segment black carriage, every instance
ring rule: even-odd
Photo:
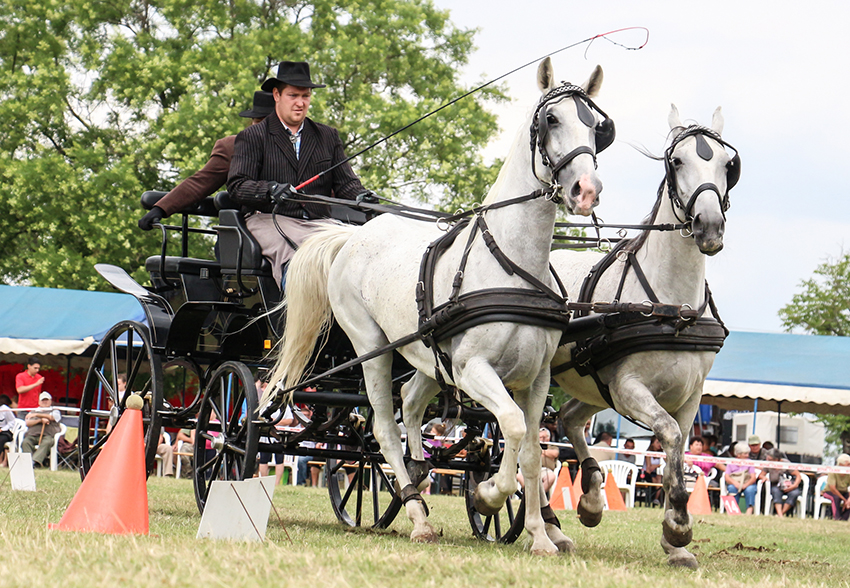
[[[259,415],[256,371],[266,368],[269,353],[280,337],[281,315],[275,309],[281,297],[270,266],[236,206],[224,191],[182,212],[180,226],[163,225],[161,252],[145,260],[151,286],[143,287],[122,269],[102,264],[95,268],[112,286],[137,298],[145,311],[147,324],[131,321],[118,322],[102,339],[89,369],[81,401],[79,437],[82,477],[88,472],[132,392],[144,397],[145,452],[148,475],[155,470],[161,433],[166,429],[190,429],[195,431],[193,480],[198,507],[202,511],[212,480],[243,480],[254,475],[260,452],[311,457],[324,460],[331,505],[339,521],[351,526],[388,527],[403,505],[371,430],[372,418],[359,365],[323,379],[307,390],[295,390],[292,401],[313,406],[313,415],[296,430],[275,427],[280,418]],[[474,535],[484,540],[514,541],[523,527],[521,494],[496,516],[482,516],[473,509],[471,497],[476,485],[497,471],[501,456],[498,426],[490,413],[447,391],[432,405],[426,417],[457,418],[466,424],[465,436],[451,447],[430,448],[432,467],[463,471],[462,486]],[[326,345],[317,353],[314,373],[322,373],[355,357],[350,344],[341,329],[333,329]],[[189,242],[192,232],[216,236],[216,259],[189,258]],[[370,207],[332,205],[333,218],[358,225],[369,219]],[[190,215],[219,220],[209,230],[189,227]],[[150,210],[165,192],[144,192],[142,206]],[[399,355],[395,369],[399,386],[411,372]],[[180,256],[167,255],[170,233],[179,235]],[[127,379],[124,393],[119,392],[119,375]],[[302,447],[302,441],[310,441],[318,447]]]

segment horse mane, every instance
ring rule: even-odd
[[[657,191],[657,198],[649,214],[641,223],[641,225],[651,225],[655,223],[662,200],[667,181],[666,170],[665,175],[660,184]],[[629,240],[628,244],[624,247],[624,251],[635,253],[640,250],[645,243],[650,233],[650,229],[643,229],[639,235],[633,239]],[[667,155],[655,155],[643,146],[635,145],[630,145],[636,150],[643,155],[651,159],[658,161],[663,161]],[[670,130],[667,137],[676,137],[687,128],[683,126],[676,126]]]

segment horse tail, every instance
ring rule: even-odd
[[[277,392],[277,383],[283,381],[283,387],[287,388],[297,385],[302,379],[319,338],[326,335],[332,323],[332,311],[328,295],[328,278],[331,266],[339,252],[358,227],[339,223],[329,223],[327,227],[321,228],[301,245],[289,263],[286,277],[285,296],[278,308],[286,306],[286,317],[283,336],[277,346],[277,356],[269,383],[260,401],[260,407],[264,406]]]

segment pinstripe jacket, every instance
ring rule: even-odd
[[[326,170],[346,157],[338,133],[334,128],[305,119],[301,137],[300,157],[296,158],[295,151],[285,128],[277,115],[273,113],[262,122],[248,127],[237,135],[227,183],[230,196],[248,211],[272,212],[274,206],[268,196],[269,184],[275,182],[296,185]],[[350,199],[365,191],[350,165],[346,163],[302,189],[306,193]],[[313,204],[284,203],[276,212],[295,218],[319,218],[328,216],[329,212],[327,205]]]

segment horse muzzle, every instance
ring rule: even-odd
[[[709,256],[713,256],[721,251],[723,247],[723,238],[725,230],[725,221],[721,218],[708,221],[700,213],[694,217],[692,223],[693,235],[695,242],[701,253]]]
[[[565,199],[567,208],[570,213],[583,216],[589,216],[594,208],[599,204],[599,195],[602,190],[602,185],[598,178],[592,177],[588,174],[583,174],[571,187]]]

